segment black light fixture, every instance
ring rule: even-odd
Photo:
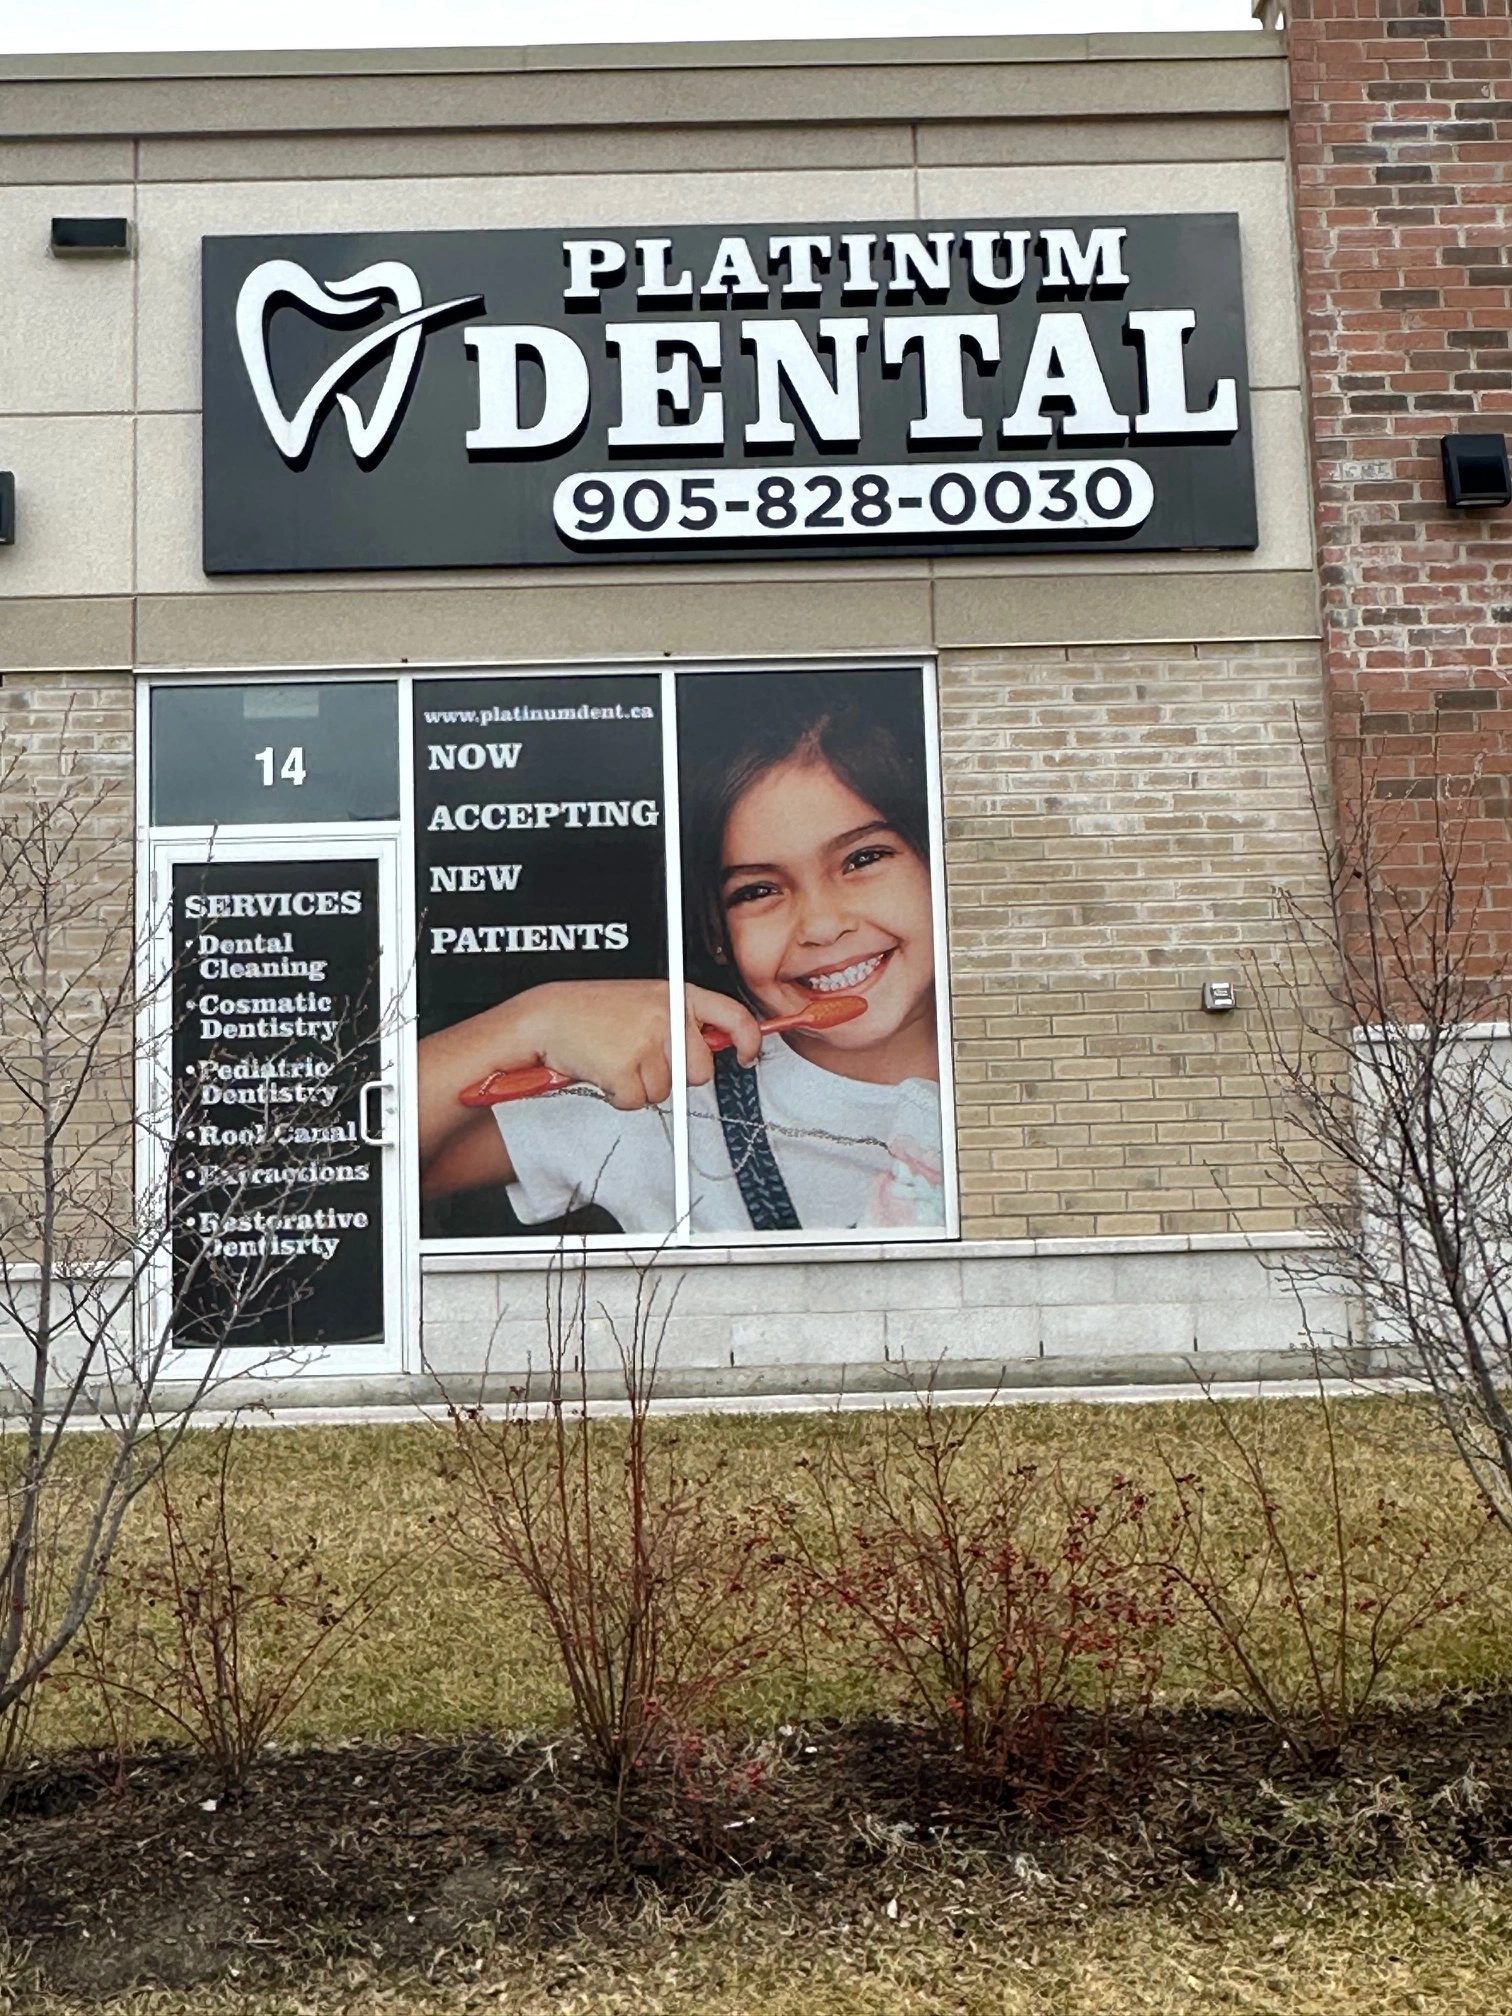
[[[15,537],[15,480],[13,472],[0,470],[0,546],[13,545]]]
[[[131,219],[124,217],[54,217],[51,221],[50,250],[55,257],[129,257],[132,251],[133,233]]]
[[[1512,503],[1512,474],[1506,437],[1500,433],[1452,434],[1440,438],[1447,503],[1453,507],[1474,510],[1496,509]]]

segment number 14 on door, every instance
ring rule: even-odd
[[[303,747],[295,744],[279,764],[278,752],[271,746],[255,753],[253,760],[260,768],[262,786],[272,788],[277,780],[286,781],[295,786],[301,786],[307,781]]]

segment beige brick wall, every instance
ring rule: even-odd
[[[43,779],[56,778],[59,751],[73,752],[81,775],[118,784],[124,820],[119,829],[129,837],[131,829],[135,690],[132,676],[122,671],[94,672],[71,670],[65,672],[7,671],[0,673],[0,726],[10,750],[41,759],[36,774]]]
[[[1321,673],[1314,643],[981,650],[943,655],[940,679],[963,1232],[979,1237],[1140,1235],[1291,1228],[1297,1213],[1270,1170],[1271,1121],[1256,981],[1287,1009],[1275,962],[1287,936],[1277,891],[1317,895],[1325,883],[1302,749],[1323,778]],[[1240,982],[1239,1011],[1216,1017],[1200,1009],[1202,980],[1216,976]]]
[[[1324,886],[1302,746],[1321,777],[1321,683],[1316,645],[1255,645],[1006,649],[943,654],[940,682],[963,1230],[968,1237],[1069,1237],[1291,1228],[1297,1215],[1269,1165],[1273,1132],[1255,993],[1287,939],[1278,890],[1316,896]],[[133,689],[124,675],[8,674],[0,685],[0,743],[45,785],[66,747],[85,791],[110,780],[115,791],[88,831],[97,887],[108,889],[131,865]],[[14,1096],[0,1089],[1,1187],[14,1196],[28,1160],[26,1119]],[[70,974],[90,974],[111,930],[102,907],[70,926],[63,949]],[[1198,1005],[1203,979],[1237,979],[1239,1012],[1214,1018]],[[112,1083],[80,1115],[85,1134],[109,1128],[118,1109]]]
[[[63,1236],[92,1250],[101,1237],[113,1246],[130,1226],[132,1004],[129,993],[113,1013],[106,1004],[130,962],[132,930],[133,818],[133,686],[124,673],[9,673],[0,678],[0,930],[0,1038],[18,1082],[0,1077],[0,1227],[12,1257],[21,1257],[35,1235],[40,1202],[42,1128],[35,1098],[41,1086],[38,1019],[25,1003],[39,991],[49,1007],[54,1062],[49,1073],[54,1100],[70,1098],[90,1046],[97,1062],[59,1140],[57,1183]],[[47,934],[49,978],[39,987],[44,890],[52,927]]]

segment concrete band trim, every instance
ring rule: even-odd
[[[1288,100],[1282,38],[1254,35],[1089,37],[975,41],[708,45],[547,50],[297,53],[285,55],[26,58],[0,64],[0,130],[10,137],[212,135],[231,133],[442,131],[455,128],[734,125],[1002,119],[1008,106],[1015,121],[1101,117],[1283,114]]]
[[[1263,1254],[1304,1253],[1323,1249],[1325,1240],[1308,1231],[1276,1232],[1005,1240],[967,1239],[939,1244],[815,1246],[797,1250],[743,1246],[682,1248],[650,1256],[652,1265],[679,1270],[688,1265],[717,1267],[847,1262],[874,1263],[884,1260],[946,1263],[1039,1258],[1062,1260],[1124,1256],[1236,1253]],[[492,1246],[482,1253],[432,1252],[422,1256],[423,1275],[526,1272],[541,1274],[554,1257],[541,1252],[509,1253]],[[634,1268],[647,1264],[647,1254],[594,1250],[590,1267]],[[562,1257],[569,1268],[578,1263],[571,1249]]]
[[[1280,32],[1093,34],[1052,36],[900,38],[558,45],[352,50],[112,53],[22,55],[0,58],[0,81],[146,79],[273,76],[432,76],[593,70],[788,69],[878,67],[937,67],[942,63],[1011,66],[1053,63],[1285,62],[1285,38]]]

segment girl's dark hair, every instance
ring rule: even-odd
[[[738,799],[766,772],[798,755],[826,763],[846,786],[875,810],[922,861],[929,858],[928,798],[921,673],[902,670],[861,672],[698,674],[678,681],[679,763],[687,978],[727,993],[735,976],[722,957],[726,935],[720,872],[725,829]]]

